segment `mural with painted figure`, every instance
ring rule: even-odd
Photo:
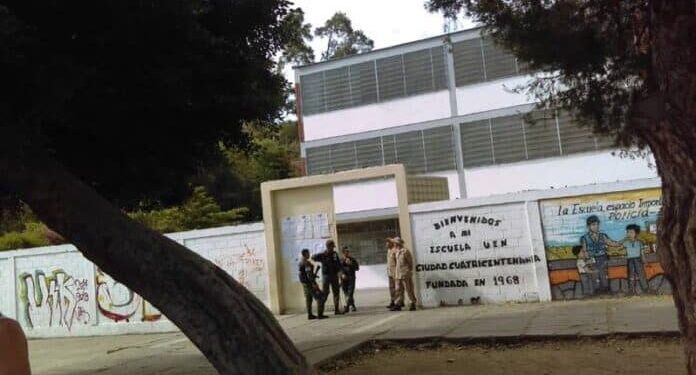
[[[32,273],[23,272],[18,276],[20,312],[27,328],[63,327],[69,331],[76,325],[88,325],[92,319],[88,306],[90,299],[90,284],[87,279],[71,275],[59,268],[55,268],[50,271],[39,269]]]
[[[552,295],[553,299],[576,299],[609,294],[616,295],[658,293],[669,293],[671,289],[657,258],[656,233],[657,216],[661,207],[661,193],[659,188],[635,191],[620,192],[541,201],[542,222]]]

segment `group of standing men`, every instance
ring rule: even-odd
[[[351,255],[347,246],[342,249],[342,259],[335,250],[335,244],[334,240],[327,240],[326,245],[326,251],[311,256],[311,260],[321,264],[316,271],[310,260],[310,253],[308,249],[302,249],[302,259],[299,264],[299,278],[303,286],[308,316],[310,320],[327,318],[324,314],[324,307],[330,291],[333,295],[334,311],[336,315],[347,313],[351,310],[356,311],[354,296],[356,273],[359,269],[359,264]],[[346,307],[342,310],[340,306],[340,289],[342,289],[346,299]],[[316,280],[320,268],[322,275],[322,286],[321,290]],[[312,310],[313,299],[317,301],[317,316],[313,315]]]

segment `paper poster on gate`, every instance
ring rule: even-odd
[[[328,215],[324,213],[285,217],[282,219],[281,230],[281,247],[283,256],[283,260],[289,267],[290,276],[291,280],[299,282],[299,263],[301,259],[301,251],[307,248],[312,256],[325,250],[325,242],[330,236]]]

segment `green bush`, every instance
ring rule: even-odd
[[[191,197],[185,201],[183,205],[176,207],[147,211],[138,211],[128,214],[131,218],[150,228],[162,233],[167,233],[237,224],[242,221],[248,213],[248,209],[244,208],[240,208],[224,211],[219,206],[203,187],[198,186],[194,188]]]
[[[0,236],[0,251],[5,250],[10,250],[34,247],[43,246],[48,246],[49,242],[46,235],[47,231],[47,227],[45,225],[38,223],[26,223],[24,231],[14,231],[5,233]]]

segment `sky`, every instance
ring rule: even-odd
[[[305,13],[305,21],[312,24],[312,29],[322,25],[337,11],[342,11],[351,19],[353,28],[363,30],[365,34],[373,40],[375,49],[387,47],[439,35],[444,33],[444,21],[441,14],[429,13],[424,6],[425,0],[294,0],[294,7],[301,7]],[[311,42],[317,61],[325,46],[322,40],[316,38]],[[472,22],[464,21],[457,24],[459,30],[472,27]],[[294,74],[291,69],[287,69],[285,73],[289,81],[294,82]]]

